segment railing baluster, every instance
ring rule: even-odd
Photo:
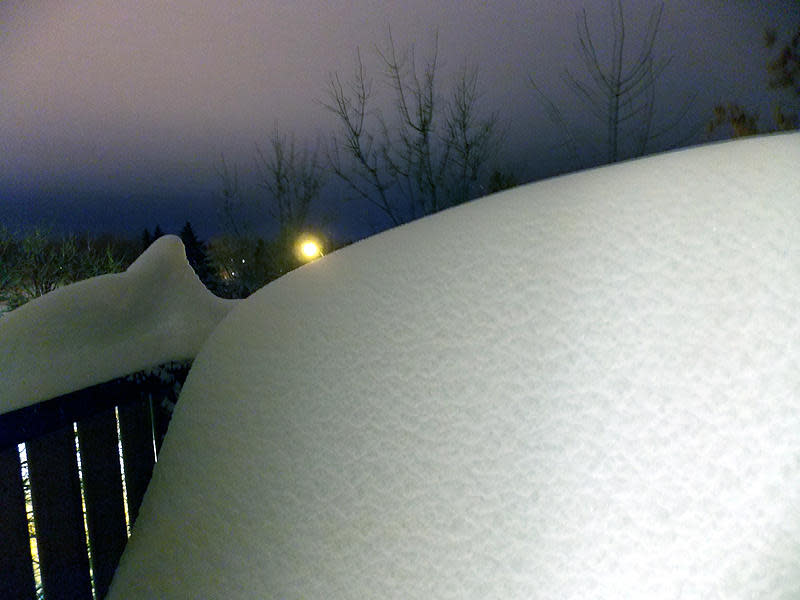
[[[75,449],[74,429],[70,425],[27,442],[27,448],[30,478],[41,570],[45,596],[47,600],[88,600],[92,598],[81,499],[80,484]]]
[[[149,401],[146,396],[140,400],[119,406],[120,431],[123,450],[129,516],[132,526],[136,519],[143,497],[152,474],[154,459],[152,428]]]
[[[0,598],[16,598],[30,600],[35,599],[35,587],[30,550],[30,543],[20,462],[17,447],[10,447],[0,453],[0,503],[3,513],[0,523],[0,538],[2,546],[0,552]]]
[[[103,598],[106,594],[127,539],[119,458],[115,411],[112,407],[77,423],[81,452],[81,460],[90,544],[92,551],[93,574],[97,598]],[[92,388],[91,393],[96,394],[109,393],[104,389]]]

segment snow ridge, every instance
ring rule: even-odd
[[[166,362],[194,358],[210,333],[239,301],[217,298],[204,287],[187,261],[183,244],[178,236],[168,235],[158,239],[123,273],[102,275],[59,288],[8,313],[0,321],[0,414]]]

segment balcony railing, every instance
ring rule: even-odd
[[[105,596],[128,537],[129,528],[135,521],[180,388],[188,372],[188,365],[170,368],[172,378],[138,375],[95,386],[0,416],[0,593],[0,598],[64,600],[101,599]]]

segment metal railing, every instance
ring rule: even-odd
[[[0,416],[0,598],[64,600],[101,599],[105,596],[143,498],[177,396],[188,372],[188,365],[172,366],[170,378],[140,374],[102,384]]]

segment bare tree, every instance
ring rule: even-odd
[[[443,100],[438,87],[438,34],[434,39],[432,58],[419,65],[413,44],[406,52],[399,51],[389,29],[386,47],[377,49],[384,76],[394,93],[394,118],[390,121],[372,107],[372,81],[368,77],[358,47],[356,51],[356,66],[352,80],[344,85],[337,72],[330,76],[327,92],[328,101],[322,104],[337,117],[340,125],[339,133],[331,137],[327,150],[327,158],[333,172],[359,197],[379,208],[394,225],[447,208],[472,198],[479,189],[478,182],[499,140],[497,114],[483,115],[479,109],[478,79],[477,70],[465,67],[448,98]]]
[[[473,197],[477,183],[483,174],[482,170],[499,148],[500,137],[497,133],[498,129],[498,114],[494,112],[484,118],[480,117],[477,109],[480,96],[478,92],[478,70],[465,65],[452,93],[452,100],[448,107],[446,146],[452,149],[452,156],[454,175],[450,190],[450,196],[454,203],[463,202]]]
[[[288,232],[294,235],[299,233],[306,227],[312,203],[317,200],[324,182],[323,168],[319,161],[317,151],[312,151],[305,147],[301,150],[297,149],[294,136],[288,136],[275,129],[270,139],[270,151],[267,155],[256,145],[256,167],[258,174],[258,186],[267,193],[267,211],[282,232]]]
[[[663,11],[663,3],[658,5],[651,13],[639,56],[630,67],[625,64],[626,31],[621,0],[612,0],[613,44],[608,65],[602,64],[590,32],[585,8],[577,17],[577,30],[581,57],[592,80],[588,83],[582,82],[566,69],[564,73],[565,81],[579,99],[584,102],[592,115],[603,124],[607,162],[616,162],[622,159],[645,154],[650,144],[676,128],[686,115],[696,95],[691,96],[670,122],[659,127],[654,124],[656,92],[656,83],[672,59],[655,60],[654,46]],[[577,139],[556,105],[546,97],[531,76],[530,81],[536,92],[544,102],[548,115],[566,133],[568,149],[581,164]],[[631,140],[630,145],[624,145],[622,140]]]
[[[270,137],[267,151],[256,145],[255,154],[256,188],[262,193],[248,196],[246,202],[240,190],[237,170],[229,168],[223,156],[221,165],[216,169],[222,184],[222,212],[230,232],[208,243],[216,273],[222,280],[222,295],[242,297],[299,265],[294,249],[297,237],[310,226],[312,207],[319,197],[325,182],[324,169],[316,151],[296,143],[294,136],[282,133],[276,127]],[[251,214],[255,211],[263,211],[278,229],[274,236],[268,240],[258,237],[241,213]],[[324,221],[328,215],[316,216]]]
[[[240,236],[244,234],[245,225],[239,223],[239,217],[237,217],[237,213],[241,212],[243,201],[240,192],[237,167],[234,164],[233,171],[228,167],[224,154],[222,154],[220,164],[215,169],[222,186],[221,192],[222,200],[222,205],[220,211],[225,226],[236,236]]]
[[[13,235],[4,226],[0,226],[0,314],[1,316],[7,304],[6,302],[15,291],[16,278],[17,256],[19,252],[18,244]]]
[[[103,250],[88,236],[67,235],[60,237],[54,236],[47,230],[38,228],[17,240],[3,229],[0,234],[0,299],[13,309],[60,286],[103,274],[122,271],[127,265],[121,253],[108,242]]]
[[[357,63],[353,79],[348,83],[347,92],[337,72],[331,76],[328,86],[329,103],[323,105],[339,118],[341,126],[340,136],[332,136],[327,152],[328,161],[333,173],[346,183],[358,196],[374,204],[388,215],[393,224],[398,225],[403,221],[389,198],[389,192],[394,183],[384,172],[380,160],[380,151],[376,148],[374,135],[365,129],[368,102],[372,94],[372,82],[367,79],[360,52],[357,47],[356,54]]]

